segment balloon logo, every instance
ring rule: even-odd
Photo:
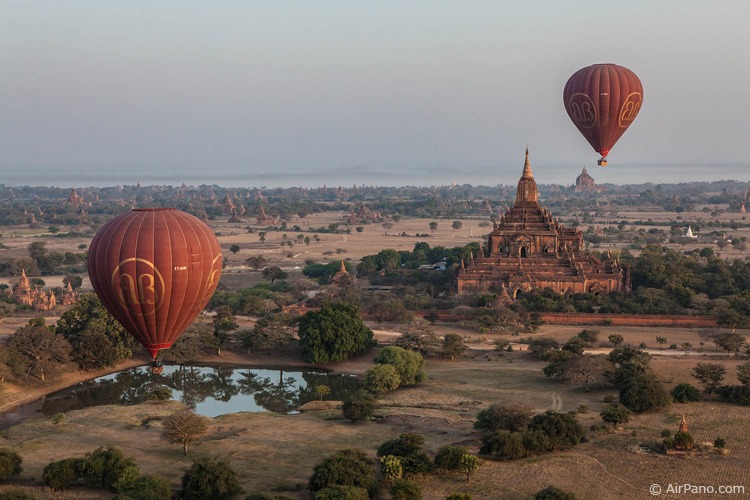
[[[627,68],[613,64],[596,64],[577,71],[568,80],[563,91],[563,101],[567,112],[571,120],[595,151],[602,155],[599,164],[606,165],[609,152],[639,113],[643,100],[643,89],[639,78]]]
[[[87,264],[90,278],[95,291],[107,309],[156,359],[159,350],[170,347],[205,307],[218,285],[222,267],[222,257],[218,241],[210,228],[194,216],[175,209],[136,209],[117,217],[101,227],[90,244]]]

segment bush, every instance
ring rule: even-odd
[[[400,376],[393,365],[379,364],[368,369],[365,374],[365,388],[370,392],[374,394],[381,394],[392,391],[398,388],[400,383]]]
[[[387,483],[391,483],[396,479],[400,479],[403,475],[403,469],[400,458],[392,455],[387,455],[380,458],[381,468],[381,473],[384,479]]]
[[[43,470],[42,481],[44,485],[54,490],[61,490],[69,488],[79,477],[79,471],[82,465],[82,459],[69,458],[49,463]]]
[[[726,444],[726,441],[722,438],[718,438],[718,437],[714,440],[713,444],[716,449],[721,449],[725,448]]]
[[[463,338],[460,334],[449,333],[444,336],[441,353],[445,357],[452,359],[461,356],[466,351],[467,347],[464,342]]]
[[[32,493],[26,491],[21,489],[8,489],[0,492],[0,500],[38,500],[38,497]]]
[[[397,346],[387,346],[380,351],[374,359],[375,363],[380,364],[392,365],[398,373],[400,378],[400,385],[414,385],[425,380],[426,376],[424,370],[424,359],[422,355],[415,351],[407,350]]]
[[[352,422],[356,422],[359,420],[366,420],[371,418],[374,412],[375,406],[375,399],[373,395],[362,389],[360,389],[347,397],[342,406],[342,412],[344,417],[351,420]]]
[[[112,489],[122,473],[128,466],[135,466],[134,461],[130,458],[125,456],[119,448],[108,446],[98,448],[93,453],[88,453],[81,463],[80,475],[88,485],[98,487]]]
[[[152,475],[142,475],[129,484],[129,486],[122,491],[123,496],[130,500],[170,500],[172,497],[172,487],[169,481],[160,477]]]
[[[680,403],[697,402],[702,400],[700,390],[688,383],[683,383],[674,387],[671,392],[672,397],[675,402]]]
[[[315,363],[324,363],[332,361],[343,361],[353,355],[374,347],[373,332],[365,326],[358,307],[342,302],[337,303],[324,303],[319,310],[307,312],[301,319],[299,325],[299,336],[305,361]]]
[[[460,493],[455,493],[447,496],[446,496],[445,500],[473,500],[471,496],[471,495]]]
[[[431,472],[432,468],[432,462],[426,454],[421,450],[424,443],[424,437],[418,434],[410,433],[403,433],[396,439],[389,440],[381,444],[377,450],[377,455],[380,457],[392,455],[400,458],[404,475],[419,475]]]
[[[0,448],[0,482],[6,481],[8,479],[21,473],[22,469],[21,465],[23,461],[20,455],[15,451],[8,448]]]
[[[553,486],[550,486],[536,493],[533,500],[576,500],[577,497],[573,493],[562,490]]]
[[[648,411],[665,407],[669,405],[672,398],[666,391],[663,386],[652,373],[633,373],[629,378],[623,381],[620,387],[620,402],[631,411],[642,412]]]
[[[449,470],[459,470],[461,463],[461,457],[468,452],[464,446],[456,446],[446,445],[439,449],[434,461],[436,467],[440,469]]]
[[[612,424],[616,427],[620,424],[628,422],[630,417],[630,411],[621,404],[613,403],[605,407],[600,414],[601,417],[604,422]]]
[[[123,492],[131,486],[139,477],[141,474],[141,472],[136,465],[129,465],[121,472],[117,480],[113,485],[113,489],[117,492]]]
[[[523,442],[524,433],[520,432],[512,432],[508,430],[498,430],[490,434],[485,435],[482,440],[482,446],[479,452],[484,455],[491,455],[493,458],[503,460],[514,460],[527,456],[527,451]]]
[[[369,500],[370,496],[366,488],[351,486],[334,485],[322,489],[315,493],[313,500]]]
[[[480,411],[474,424],[474,429],[492,432],[498,430],[519,431],[525,429],[532,418],[532,409],[526,406],[514,404],[502,405],[496,404]]]
[[[586,440],[586,431],[577,421],[574,415],[570,413],[559,413],[550,410],[542,414],[534,416],[528,426],[529,431],[539,430],[545,433],[550,440],[550,444],[552,449],[565,445],[574,446]]]
[[[215,500],[228,499],[241,492],[236,472],[228,463],[212,458],[202,458],[194,461],[190,468],[186,471],[182,478],[182,498],[186,500],[200,500],[208,498]]]
[[[393,482],[391,489],[391,495],[393,500],[421,500],[422,498],[421,487],[416,483],[406,479],[399,479]]]
[[[365,489],[371,494],[375,492],[376,486],[375,474],[372,462],[361,449],[345,449],[338,451],[315,465],[313,473],[308,482],[311,492],[316,492],[334,486],[351,486]]]
[[[693,448],[694,442],[693,438],[691,434],[687,432],[678,431],[674,436],[673,441],[676,448],[680,449],[689,450]]]

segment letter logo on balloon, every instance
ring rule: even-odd
[[[141,258],[129,258],[120,262],[112,273],[112,289],[117,291],[116,296],[120,304],[124,307],[129,308],[140,304],[140,308],[134,307],[130,310],[136,315],[147,315],[154,314],[162,305],[165,294],[165,285],[162,275],[152,262]],[[138,266],[138,262],[146,266],[146,272],[143,272],[142,266]]]
[[[621,109],[618,123],[621,128],[627,128],[637,115],[640,109],[642,101],[642,98],[640,92],[634,92],[628,95]]]
[[[568,107],[569,113],[574,122],[580,127],[585,128],[592,128],[596,123],[597,117],[596,108],[593,101],[589,95],[584,93],[577,93],[570,97]]]

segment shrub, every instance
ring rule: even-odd
[[[573,493],[562,490],[553,486],[550,486],[536,493],[533,500],[576,500],[577,497]]]
[[[69,458],[49,463],[43,470],[42,481],[44,485],[54,490],[61,490],[69,488],[79,477],[79,471],[82,465],[82,459]]]
[[[21,489],[8,489],[0,492],[0,500],[38,500],[37,496],[31,493]]]
[[[702,399],[700,391],[695,387],[690,384],[686,383],[681,383],[673,388],[671,392],[672,397],[675,402],[681,403],[696,402]]]
[[[611,403],[614,402],[615,399],[613,395],[607,395],[603,398],[603,402],[607,403]]]
[[[380,461],[381,465],[381,474],[386,481],[390,483],[396,479],[403,477],[403,469],[400,458],[392,455],[382,456]]]
[[[680,449],[689,450],[693,448],[694,442],[693,438],[691,434],[687,432],[678,431],[674,436],[673,441],[675,447]]]
[[[186,471],[182,478],[182,498],[186,500],[199,500],[209,498],[213,500],[221,500],[230,498],[241,491],[236,473],[228,463],[212,458],[202,458],[194,461],[190,468]]]
[[[452,333],[449,333],[444,336],[441,353],[445,357],[452,359],[461,356],[465,352],[467,348],[461,335]]]
[[[422,498],[421,488],[417,483],[406,479],[399,479],[393,482],[391,489],[391,495],[393,500],[421,500]]]
[[[494,458],[502,460],[514,460],[527,456],[527,451],[523,442],[523,432],[512,432],[508,430],[498,430],[483,436],[480,453],[484,455],[490,455]]]
[[[464,446],[456,446],[446,445],[439,449],[434,461],[436,467],[440,469],[449,470],[458,470],[460,467],[461,457],[468,452]]]
[[[322,489],[315,493],[313,500],[369,500],[370,496],[366,488],[351,486],[334,485]]]
[[[496,404],[480,411],[474,424],[474,429],[492,432],[498,430],[519,431],[525,428],[531,420],[532,416],[532,409],[526,406],[514,404],[502,405]]]
[[[141,475],[129,484],[122,492],[123,496],[130,500],[170,500],[172,497],[172,487],[169,481],[161,477],[152,475]]]
[[[374,493],[376,486],[375,474],[372,462],[361,449],[345,449],[338,451],[315,465],[313,473],[308,482],[310,491],[316,492],[332,486],[351,486],[365,489],[370,493]]]
[[[713,444],[716,449],[721,449],[725,448],[726,444],[726,441],[722,438],[717,437],[714,441]]]
[[[91,486],[101,487],[112,489],[122,473],[129,466],[135,466],[134,461],[130,458],[125,456],[122,451],[114,447],[108,446],[98,448],[93,453],[88,453],[81,463],[80,474],[87,484]]]
[[[630,411],[621,404],[613,403],[605,407],[600,414],[601,417],[604,422],[612,424],[616,427],[620,424],[628,422],[630,417]]]
[[[375,399],[373,395],[362,389],[360,389],[347,397],[342,406],[343,416],[353,422],[357,422],[359,420],[366,420],[371,418],[374,412],[375,406]]]
[[[572,413],[560,413],[552,411],[549,411],[535,416],[529,424],[528,431],[541,430],[549,437],[551,448],[554,449],[561,445],[565,445],[574,446],[586,440],[586,431],[577,421]]]
[[[137,480],[141,473],[137,466],[133,465],[129,465],[123,469],[118,478],[113,485],[113,489],[117,492],[123,492],[128,488]]]
[[[0,482],[6,481],[8,479],[21,473],[22,469],[21,465],[23,461],[20,455],[15,451],[8,448],[0,448]]]
[[[379,364],[368,369],[365,374],[365,388],[373,394],[381,394],[392,391],[398,388],[400,383],[400,377],[395,367],[391,365]]]
[[[380,351],[374,359],[375,363],[380,364],[392,365],[398,373],[400,378],[400,385],[414,385],[425,380],[426,376],[424,370],[424,358],[420,353],[402,348],[397,346],[387,346]]]
[[[633,411],[640,412],[648,411],[668,406],[671,401],[671,397],[666,391],[663,386],[652,373],[633,373],[628,379],[624,380],[620,386],[620,401],[624,406]]]
[[[424,437],[420,435],[412,433],[403,433],[396,439],[389,440],[381,444],[377,450],[377,455],[380,457],[392,455],[400,458],[404,475],[417,475],[429,473],[432,469],[432,462],[426,454],[421,450],[424,443]]]
[[[473,500],[471,496],[471,495],[460,493],[455,493],[447,496],[446,496],[445,500]]]

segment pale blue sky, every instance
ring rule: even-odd
[[[610,153],[610,160],[627,183],[626,166],[647,163],[709,163],[749,165],[746,149],[750,134],[750,0],[568,1],[323,1],[16,1],[0,0],[0,168],[4,173],[60,168],[79,176],[163,171],[186,173],[175,184],[204,173],[271,171],[285,173],[355,167],[370,171],[432,167],[466,172],[491,166],[516,170],[527,142],[539,167],[592,164],[598,158],[568,119],[562,104],[562,89],[568,77],[579,68],[598,62],[614,62],[637,72],[644,85],[644,105],[638,118]]]

